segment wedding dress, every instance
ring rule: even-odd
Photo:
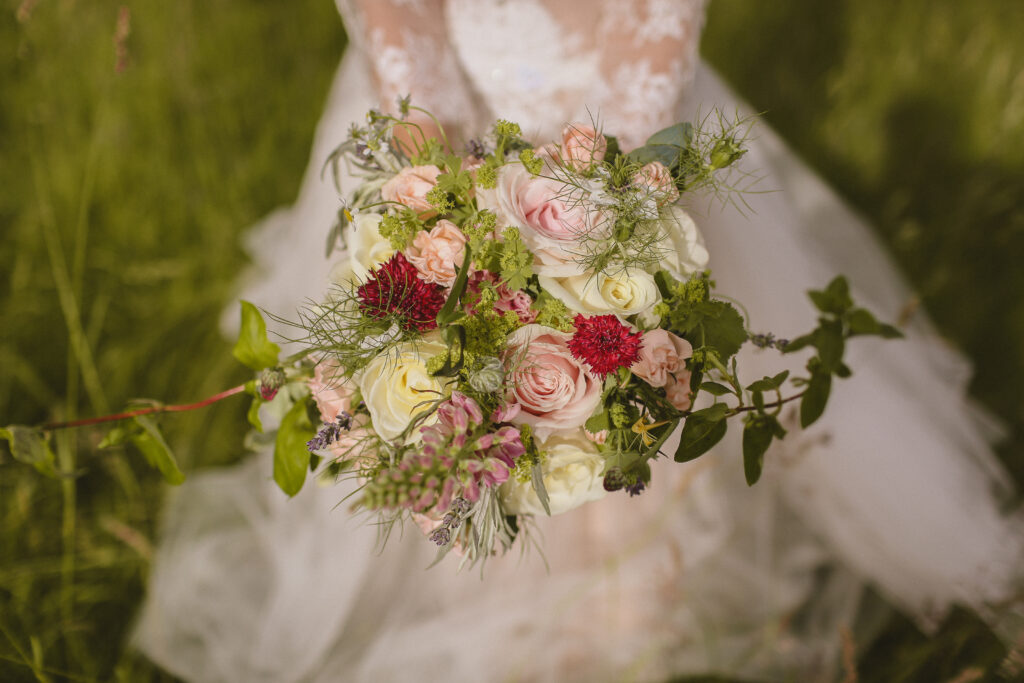
[[[651,488],[637,499],[617,493],[564,515],[536,521],[546,560],[535,550],[488,561],[482,580],[475,572],[457,573],[452,558],[427,571],[435,549],[410,527],[375,552],[378,530],[340,504],[352,485],[308,486],[290,501],[273,485],[268,452],[234,467],[195,476],[172,497],[134,643],[167,670],[193,681],[664,680],[675,674],[710,671],[785,680],[827,681],[837,678],[841,629],[863,625],[867,583],[927,627],[955,603],[967,604],[997,623],[992,605],[1013,595],[1024,553],[1021,519],[1000,515],[999,502],[1009,485],[988,447],[989,432],[964,397],[968,369],[918,313],[905,325],[905,342],[854,341],[850,349],[854,377],[838,383],[824,420],[769,451],[764,479],[751,489],[743,482],[737,427],[717,450],[693,463],[657,462]],[[658,1],[452,0],[445,2],[368,1],[342,7],[352,46],[339,69],[317,136],[298,203],[267,218],[250,240],[256,266],[242,296],[286,316],[305,298],[323,293],[333,260],[321,260],[324,236],[340,204],[336,192],[319,171],[328,153],[367,110],[405,94],[467,133],[497,116],[517,122],[538,141],[553,139],[564,122],[596,118],[626,146],[638,144],[652,131],[717,107],[730,113],[742,104],[696,55],[704,9],[701,0]],[[790,337],[813,327],[814,314],[803,293],[842,272],[852,281],[855,301],[894,321],[912,294],[868,229],[762,124],[741,163],[765,177],[744,213],[709,198],[688,206],[705,235],[719,289],[749,307],[752,329]],[[752,379],[800,360],[747,349],[739,367]]]

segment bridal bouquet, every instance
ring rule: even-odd
[[[636,496],[652,485],[650,460],[667,455],[682,463],[701,456],[723,438],[731,417],[743,420],[742,461],[748,484],[758,481],[769,444],[786,435],[778,417],[785,402],[800,400],[800,424],[805,427],[822,415],[833,379],[851,374],[842,357],[846,340],[855,335],[899,336],[897,331],[854,305],[841,276],[810,297],[820,312],[818,328],[791,341],[750,332],[737,306],[715,296],[707,249],[697,226],[682,206],[695,190],[725,188],[722,177],[742,154],[743,123],[719,125],[710,133],[683,122],[656,133],[641,148],[625,152],[595,125],[569,124],[558,141],[534,147],[514,123],[498,120],[488,135],[469,141],[466,154],[453,153],[438,123],[436,138],[411,121],[429,116],[403,99],[398,118],[372,111],[328,160],[336,179],[343,164],[361,181],[342,207],[328,242],[328,255],[341,251],[330,291],[291,321],[299,351],[283,359],[256,306],[242,302],[242,328],[234,355],[259,374],[243,388],[254,397],[249,420],[262,432],[261,415],[277,414],[273,478],[289,496],[298,493],[309,474],[359,479],[353,505],[395,521],[411,517],[444,553],[454,549],[470,563],[509,548],[534,516],[560,514],[609,494]],[[127,412],[103,445],[132,441],[173,481],[181,476],[149,413],[160,407]],[[741,382],[735,356],[745,342],[787,353],[811,347],[806,376],[790,377],[788,372]],[[39,468],[46,463],[45,434],[14,426],[1,433]],[[681,424],[680,443],[672,454],[661,449]]]

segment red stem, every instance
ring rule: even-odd
[[[243,384],[216,394],[198,402],[187,404],[149,407],[121,413],[97,417],[64,422],[47,423],[41,426],[42,430],[52,430],[85,426],[127,419],[148,414],[171,412],[183,412],[202,408],[229,397],[245,391],[245,385]]]

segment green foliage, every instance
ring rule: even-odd
[[[235,358],[248,367],[254,370],[258,370],[277,365],[280,347],[268,339],[266,325],[258,309],[252,304],[246,301],[241,301],[241,327],[237,341],[232,351]]]
[[[153,418],[149,416],[138,416],[132,419],[140,429],[130,436],[130,440],[143,454],[149,463],[160,471],[166,482],[175,485],[179,485],[185,481],[185,475],[180,469],[176,460]]]
[[[676,462],[688,462],[706,453],[723,438],[727,430],[726,418],[729,412],[728,406],[723,403],[717,403],[707,408],[694,412],[686,418],[680,437],[680,441],[674,457]]]
[[[396,251],[403,250],[409,246],[417,234],[425,227],[424,222],[413,209],[403,208],[395,212],[389,213],[383,216],[378,228],[380,235],[390,241],[391,245]]]
[[[514,290],[525,288],[529,279],[533,274],[532,264],[534,259],[522,241],[517,228],[507,226],[502,233],[502,251],[500,259],[500,270],[501,280],[510,288]]]
[[[310,397],[308,395],[302,399],[295,401],[283,418],[277,432],[275,439],[273,474],[274,480],[287,495],[294,496],[301,490],[305,480],[311,457],[306,443],[316,435],[316,430],[309,416]]]
[[[46,436],[40,429],[18,425],[11,425],[5,428],[0,428],[0,439],[7,439],[11,453],[15,460],[33,466],[39,473],[52,477],[57,476],[55,465],[55,456],[47,440]]]
[[[736,353],[748,337],[743,318],[731,303],[710,298],[711,283],[706,272],[695,275],[685,283],[676,282],[666,271],[659,271],[655,277],[664,298],[658,312],[663,316],[665,327],[690,342],[693,347],[705,353],[714,353],[720,362],[726,362]]]

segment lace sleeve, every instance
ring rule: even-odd
[[[445,15],[445,3],[441,0],[338,0],[350,41],[366,55],[382,109],[394,113],[398,97],[411,95],[413,104],[427,109],[449,127],[465,129],[475,123],[476,108],[472,92],[448,39]]]
[[[692,82],[697,64],[700,33],[703,28],[705,0],[647,0],[632,3],[612,0],[606,3],[599,32],[601,49],[600,70],[609,94],[604,98],[601,114],[607,129],[621,133],[620,140],[625,148],[638,147],[652,133],[673,123],[677,117],[680,104],[687,88]]]

